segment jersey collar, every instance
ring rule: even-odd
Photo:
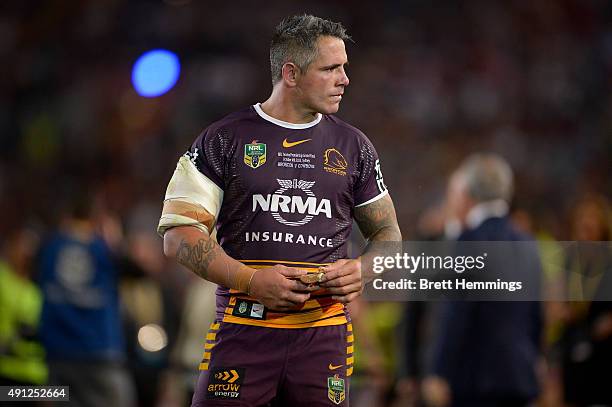
[[[261,117],[265,120],[282,127],[292,129],[304,129],[312,127],[316,125],[320,122],[322,118],[322,114],[318,113],[316,119],[310,122],[301,124],[297,124],[283,121],[277,119],[265,113],[261,108],[260,102],[252,106],[258,114]]]

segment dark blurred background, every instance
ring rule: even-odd
[[[271,89],[268,58],[269,40],[274,27],[285,16],[305,11],[343,22],[356,42],[348,47],[351,85],[338,115],[363,130],[373,141],[381,156],[386,179],[398,204],[400,226],[407,237],[415,233],[416,220],[423,207],[441,198],[447,174],[467,153],[478,149],[501,152],[516,170],[518,189],[515,201],[560,238],[569,237],[564,215],[576,196],[587,191],[611,192],[612,110],[612,5],[607,1],[496,2],[484,1],[388,1],[377,4],[356,2],[269,2],[265,3],[169,1],[41,1],[5,2],[0,8],[1,97],[0,102],[2,229],[31,216],[51,222],[60,183],[68,177],[100,187],[110,208],[128,217],[141,205],[158,206],[177,157],[207,124],[234,110],[266,99]],[[176,87],[162,97],[149,99],[138,96],[130,82],[132,65],[140,54],[154,48],[166,48],[178,54],[183,68]]]
[[[155,233],[165,188],[178,159],[204,127],[228,113],[266,99],[271,91],[268,48],[273,29],[283,17],[304,12],[344,23],[355,42],[348,45],[350,83],[338,116],[363,130],[377,147],[387,184],[394,199],[405,240],[421,238],[435,222],[426,213],[443,203],[448,174],[471,152],[494,151],[506,158],[516,173],[516,191],[512,208],[520,225],[539,237],[557,240],[577,240],[572,216],[579,201],[592,197],[606,208],[601,222],[608,228],[612,183],[612,2],[603,0],[515,1],[483,1],[282,2],[160,0],[138,1],[29,1],[1,2],[0,15],[0,241],[8,240],[9,232],[28,227],[42,239],[57,226],[73,195],[86,189],[92,198],[94,225],[145,279],[154,279],[166,316],[155,318],[166,331],[168,348],[176,344],[192,276],[163,260],[160,240]],[[149,99],[138,95],[131,83],[132,66],[142,53],[160,47],[178,54],[182,68],[176,86],[161,96]],[[171,382],[164,374],[181,358],[169,352],[162,358],[136,356],[157,367],[162,378],[150,391],[151,400],[168,398],[164,383]]]

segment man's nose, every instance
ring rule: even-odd
[[[340,84],[344,86],[348,86],[350,82],[350,81],[346,72],[343,68],[341,71]]]

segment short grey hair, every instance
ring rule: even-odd
[[[341,23],[332,22],[312,15],[303,14],[290,17],[285,19],[277,26],[270,45],[270,59],[272,79],[273,85],[282,79],[282,68],[285,63],[291,62],[297,65],[299,69],[305,72],[317,55],[317,41],[319,37],[326,36],[334,37],[344,41],[352,40]]]
[[[456,172],[463,180],[467,192],[476,202],[482,202],[500,199],[510,203],[513,192],[513,173],[511,168],[507,161],[497,154],[487,153],[478,153],[469,156],[464,160]]]

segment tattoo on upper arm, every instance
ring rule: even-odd
[[[373,239],[381,241],[401,241],[401,234],[397,222],[395,210],[391,199],[388,195],[380,199],[367,205],[361,207],[355,208],[354,216],[364,236],[369,240]]]
[[[207,279],[208,273],[208,268],[217,255],[215,248],[216,245],[213,239],[198,239],[196,243],[192,245],[184,239],[182,239],[177,250],[176,258],[179,263],[190,269],[202,278]]]

